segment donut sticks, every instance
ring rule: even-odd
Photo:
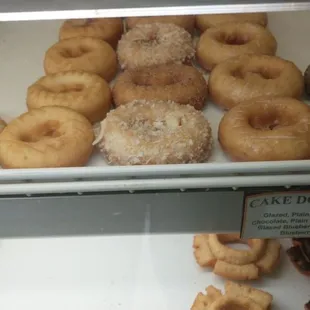
[[[264,310],[269,309],[273,299],[272,295],[262,290],[256,289],[252,287],[245,285],[238,284],[230,281],[225,282],[225,292],[224,294],[218,289],[211,285],[206,288],[206,294],[200,293],[199,292],[190,310],[211,310],[234,309]]]
[[[204,234],[195,236],[193,245],[194,249],[194,253],[197,263],[202,267],[208,267],[213,268],[213,273],[227,279],[238,280],[252,280],[257,279],[263,274],[271,273],[277,265],[280,255],[280,251],[281,247],[278,241],[271,239],[255,239],[241,240],[238,234]],[[247,243],[251,249],[248,250],[241,250],[233,249],[225,245],[228,243]]]

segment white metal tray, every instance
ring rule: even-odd
[[[192,247],[193,235],[166,235],[114,236],[83,238],[57,238],[2,240],[0,250],[0,308],[8,310],[39,310],[43,309],[48,310],[85,310],[118,309],[134,310],[139,309],[160,310],[189,310],[198,292],[202,291],[210,284],[222,289],[224,281],[208,270],[204,270],[198,267],[194,259]],[[260,280],[247,283],[273,294],[274,300],[272,310],[292,310],[303,309],[303,305],[310,299],[309,289],[310,279],[297,273],[284,252],[279,267],[274,274],[268,277],[264,277]],[[288,240],[283,240],[283,248],[288,248],[290,243]]]
[[[307,184],[310,172],[310,161],[262,162],[232,163],[222,151],[217,140],[217,128],[223,112],[211,102],[208,102],[205,113],[212,126],[215,144],[212,157],[208,163],[203,164],[123,167],[107,166],[102,156],[97,151],[92,157],[87,167],[79,168],[46,169],[0,170],[0,182],[5,185],[9,182],[54,180],[56,182],[63,180],[89,179],[96,180],[105,178],[126,180],[133,177],[145,179],[162,177],[159,183],[167,182],[167,187],[171,182],[163,177],[176,178],[182,176],[187,178],[178,184],[174,183],[178,187],[196,187],[201,182],[192,178],[204,176],[225,176],[229,175],[233,178],[240,176],[235,186],[246,186],[257,182],[261,185],[268,184],[269,179],[272,186],[278,182],[278,174],[285,174],[287,179],[281,179],[282,185]],[[58,38],[58,32],[61,21],[30,21],[26,22],[8,22],[0,24],[0,64],[1,68],[0,75],[1,90],[0,97],[0,115],[7,121],[26,111],[25,99],[27,87],[44,74],[43,67],[43,60],[45,52]],[[269,13],[269,26],[278,41],[278,56],[294,61],[303,72],[310,61],[308,54],[310,43],[307,26],[310,16],[310,12]],[[234,185],[234,180],[227,179],[223,184],[221,180],[212,179],[202,187],[217,186],[228,184]],[[251,176],[265,174],[265,179],[256,180]],[[142,183],[138,183],[133,180],[133,189],[141,187]],[[83,189],[85,184],[80,184],[73,189],[78,190]],[[157,188],[158,184],[151,184],[149,189]],[[6,192],[5,186],[1,185],[0,192]],[[292,173],[300,173],[307,174],[302,176],[292,175]],[[111,183],[110,190],[115,189],[115,184]],[[243,179],[246,175],[250,175],[250,179]],[[190,177],[192,184],[187,184]],[[274,179],[270,178],[266,175],[272,175]],[[35,186],[27,184],[31,187]]]

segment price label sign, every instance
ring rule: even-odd
[[[282,192],[276,193],[274,192],[249,195],[245,194],[244,203],[244,211],[241,232],[241,236],[245,238],[281,238],[304,237],[310,237],[310,192],[301,191],[299,192]]]

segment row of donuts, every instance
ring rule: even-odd
[[[149,164],[172,163],[181,163],[206,161],[210,153],[211,136],[210,131],[210,127],[206,120],[201,122],[202,115],[196,114],[189,110],[185,111],[186,108],[182,108],[177,105],[170,104],[167,112],[171,112],[171,117],[167,119],[163,115],[163,111],[167,110],[167,107],[158,109],[154,107],[154,101],[147,105],[141,102],[136,102],[125,109],[119,111],[117,127],[113,121],[111,126],[102,126],[102,128],[108,128],[108,130],[101,130],[101,143],[99,146],[104,152],[110,164]],[[85,86],[84,81],[86,76],[94,78],[94,74],[85,72],[86,71],[93,71],[89,68],[101,68],[96,62],[103,60],[100,56],[103,52],[93,54],[99,44],[101,46],[106,45],[103,49],[108,50],[109,54],[115,56],[113,49],[109,47],[104,41],[89,37],[74,37],[76,38],[62,40],[47,51],[45,59],[45,71],[50,72],[46,63],[50,62],[46,60],[53,60],[53,55],[50,51],[54,51],[56,56],[61,58],[54,60],[55,65],[61,64],[57,70],[64,71],[66,73],[57,73],[54,75],[50,73],[42,79],[56,78],[40,85],[40,94],[36,97],[42,99],[38,100],[44,105],[66,105],[72,108],[72,105],[78,101],[77,99],[84,98],[84,103],[89,103],[80,106],[90,107],[89,100],[89,90],[94,84],[94,80]],[[167,37],[168,46],[171,46],[171,42],[180,42],[174,39],[177,34],[170,29],[178,29],[177,35],[179,39],[185,39],[185,42],[190,37],[186,32],[179,29],[176,26],[169,24],[164,25],[156,23],[154,24],[147,24],[139,28],[144,29],[151,30],[146,37],[141,36],[137,38],[139,42],[135,47],[133,57],[140,59],[136,54],[141,50],[141,43],[144,42],[150,55],[154,56],[154,49],[162,44],[158,42],[161,37],[157,34],[162,30],[166,33],[171,33]],[[168,94],[168,98],[158,98],[157,95],[153,98],[139,98],[133,95],[133,99],[154,100],[171,100],[171,95],[167,88],[170,85],[175,85],[183,87],[188,85],[188,83],[182,83],[182,71],[185,67],[184,65],[179,76],[169,76],[164,79],[164,83],[161,81],[158,93]],[[128,130],[123,130],[122,126],[127,123],[137,122],[137,113],[144,111],[142,118],[149,121],[152,125],[148,126],[147,137],[145,129],[139,120],[137,128],[134,130],[133,141],[128,141]],[[188,118],[192,121],[203,124],[200,129],[204,129],[204,135],[197,134],[197,130],[190,132],[187,126],[183,126],[184,131],[180,130],[181,125],[186,123],[183,116],[186,113],[192,117]],[[151,90],[154,91],[152,79],[156,82],[151,71],[147,80],[145,76],[140,83],[135,81],[131,85],[144,88],[150,86]],[[108,111],[111,103],[111,98],[108,87],[105,87],[106,91],[105,93],[107,98],[104,111]],[[156,132],[156,139],[158,147],[149,148],[149,145],[143,142],[148,139],[154,140],[154,132]],[[81,71],[67,71],[72,68],[72,62]],[[162,71],[159,76],[162,76],[169,66],[163,66]],[[46,88],[49,94],[51,90],[53,94],[53,100],[49,95],[46,99]],[[76,40],[76,45],[65,45],[72,40]],[[129,31],[125,36],[136,31],[139,27],[137,25],[131,32]],[[201,92],[205,98],[206,97],[205,84]],[[112,70],[106,70],[105,72],[113,72],[115,63],[112,62]],[[117,111],[110,112],[110,119],[113,119],[113,113],[117,115]],[[63,96],[60,100],[54,100],[59,94]],[[154,126],[154,123],[160,124],[161,130]],[[175,136],[171,135],[171,128],[174,128],[174,132]],[[78,67],[86,63],[88,67]],[[140,129],[142,129],[140,137],[137,136]],[[96,44],[92,45],[88,43],[96,41]],[[97,73],[103,76],[103,70]],[[112,142],[109,148],[107,141]],[[36,165],[41,161],[34,160]],[[57,163],[56,166],[62,166],[62,163]],[[102,80],[96,75],[97,81]],[[170,72],[176,71],[170,67]],[[134,70],[135,75],[140,70]],[[114,139],[116,135],[118,134],[118,139]],[[184,46],[184,40],[180,46]],[[193,99],[187,102],[195,102]],[[173,127],[175,123],[180,125]],[[266,159],[268,160],[278,160],[277,159]],[[8,168],[9,165],[2,165]],[[161,106],[165,106],[162,101]],[[160,108],[160,104],[155,106]],[[154,110],[159,112],[154,114]],[[1,158],[1,148],[0,150],[0,160]],[[193,154],[198,154],[198,156],[193,156]],[[239,156],[234,156],[237,160]],[[76,78],[79,74],[80,79]],[[51,133],[50,129],[46,132]],[[29,159],[29,156],[23,157]],[[66,162],[66,165],[72,165]],[[109,81],[111,78],[106,77]],[[140,106],[147,107],[144,109]],[[106,136],[113,137],[110,139]],[[127,117],[131,114],[131,118]],[[148,122],[144,121],[144,125]],[[174,140],[174,144],[170,143]],[[192,71],[197,69],[192,68]],[[193,113],[196,116],[193,118]],[[89,142],[89,139],[84,140]],[[86,164],[84,159],[83,164]],[[105,117],[100,116],[101,119]],[[187,142],[184,141],[186,137]],[[260,158],[258,160],[265,160]],[[55,128],[51,131],[54,132]],[[95,111],[93,114],[97,114]],[[144,154],[150,154],[147,156]],[[116,59],[116,57],[111,58]],[[128,127],[133,128],[133,126]]]

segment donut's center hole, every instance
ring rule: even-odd
[[[63,93],[76,92],[80,92],[84,90],[84,85],[80,83],[63,83],[59,82],[61,83],[57,83],[50,85],[42,86],[45,90],[54,93]]]
[[[242,243],[239,241],[235,242],[231,242],[224,244],[228,247],[233,249],[246,251],[250,250],[250,246],[246,243]]]
[[[249,121],[251,127],[255,129],[265,131],[269,131],[274,130],[280,126],[280,122],[278,118],[276,116],[270,115],[265,115],[264,117],[260,116],[261,117],[252,117]]]
[[[37,142],[46,138],[56,138],[62,135],[59,131],[60,124],[59,121],[55,121],[51,120],[39,125],[33,129],[33,130],[28,133],[23,134],[20,138],[20,140],[24,142],[33,143]]]
[[[237,78],[245,79],[249,76],[255,74],[253,75],[257,75],[261,78],[266,80],[270,80],[278,78],[280,76],[281,72],[279,69],[275,68],[268,68],[262,67],[258,67],[256,68],[247,68],[244,70],[235,70],[237,71],[233,72],[233,76]]]
[[[84,45],[80,45],[80,46],[69,48],[65,48],[62,53],[62,55],[66,58],[77,58],[82,56],[85,54],[89,53],[91,50],[88,46]]]
[[[220,33],[217,38],[219,42],[229,45],[243,45],[247,44],[250,40],[251,39],[247,36],[242,34],[230,33],[231,34],[224,33]]]

